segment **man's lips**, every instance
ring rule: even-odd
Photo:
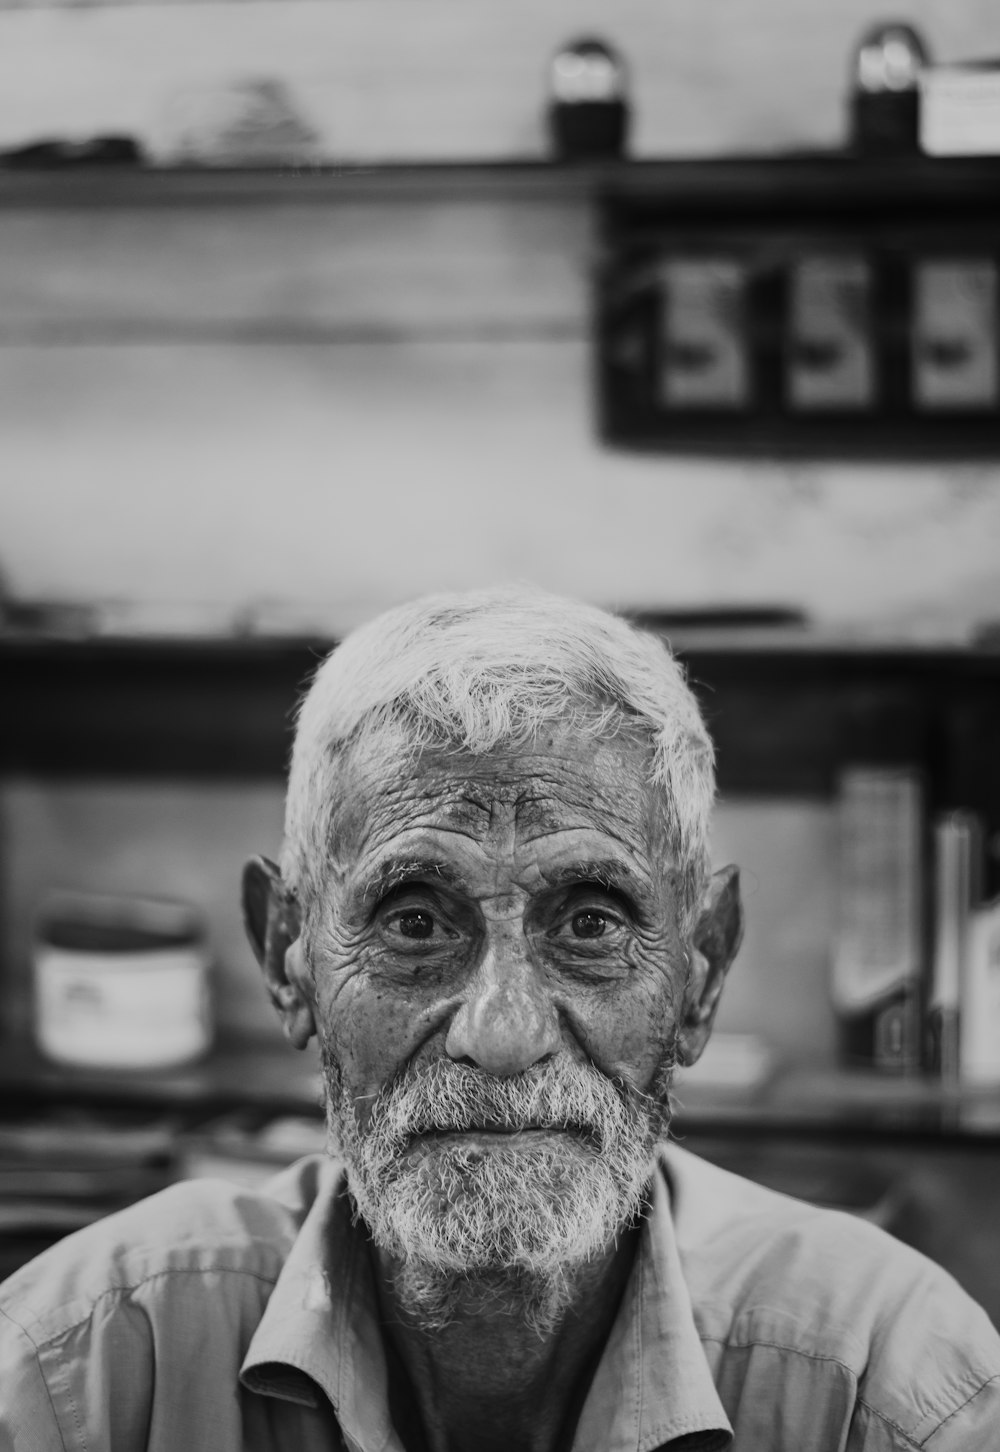
[[[413,1136],[413,1141],[448,1138],[505,1139],[539,1135],[568,1135],[578,1139],[592,1139],[593,1135],[585,1126],[571,1123],[547,1123],[515,1125],[498,1122],[485,1122],[480,1124],[455,1126],[439,1125],[423,1128]]]

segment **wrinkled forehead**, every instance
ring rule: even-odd
[[[632,851],[650,855],[661,845],[660,814],[650,781],[651,747],[627,731],[600,738],[557,723],[529,741],[479,754],[437,747],[416,748],[405,740],[379,736],[353,752],[342,762],[332,814],[330,847],[343,867],[400,835],[420,829],[456,834],[498,851],[500,843],[527,843],[569,831],[602,832]]]

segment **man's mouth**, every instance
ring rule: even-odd
[[[567,1136],[593,1145],[595,1134],[586,1126],[573,1123],[540,1123],[512,1124],[496,1121],[485,1121],[474,1125],[436,1125],[421,1130],[414,1138],[414,1142],[437,1141],[447,1139],[487,1142],[493,1141],[500,1142],[524,1141],[544,1136]]]

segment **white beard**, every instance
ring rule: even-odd
[[[640,1215],[656,1142],[665,1135],[669,1118],[667,1087],[672,1063],[661,1070],[662,1095],[654,1100],[624,1089],[584,1064],[562,1062],[533,1068],[513,1078],[497,1078],[445,1059],[382,1090],[363,1133],[358,1129],[353,1104],[342,1089],[340,1072],[324,1048],[331,1138],[347,1163],[349,1191],[376,1245],[397,1260],[399,1290],[411,1312],[427,1326],[446,1325],[459,1297],[475,1287],[485,1300],[519,1305],[540,1332],[556,1324],[571,1295],[573,1272],[606,1249]],[[509,1139],[495,1134],[481,1139],[455,1133],[485,1127],[527,1131]]]

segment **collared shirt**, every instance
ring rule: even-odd
[[[68,1238],[0,1286],[0,1449],[4,1452],[201,1452],[337,1452],[404,1452],[390,1417],[387,1367],[366,1241],[352,1222],[341,1166],[311,1156],[257,1192],[210,1180],[184,1183]],[[632,1274],[577,1424],[572,1452],[642,1452],[732,1448],[734,1452],[1000,1452],[1000,1341],[985,1315],[942,1270],[861,1221],[776,1195],[670,1146],[662,1155]]]

